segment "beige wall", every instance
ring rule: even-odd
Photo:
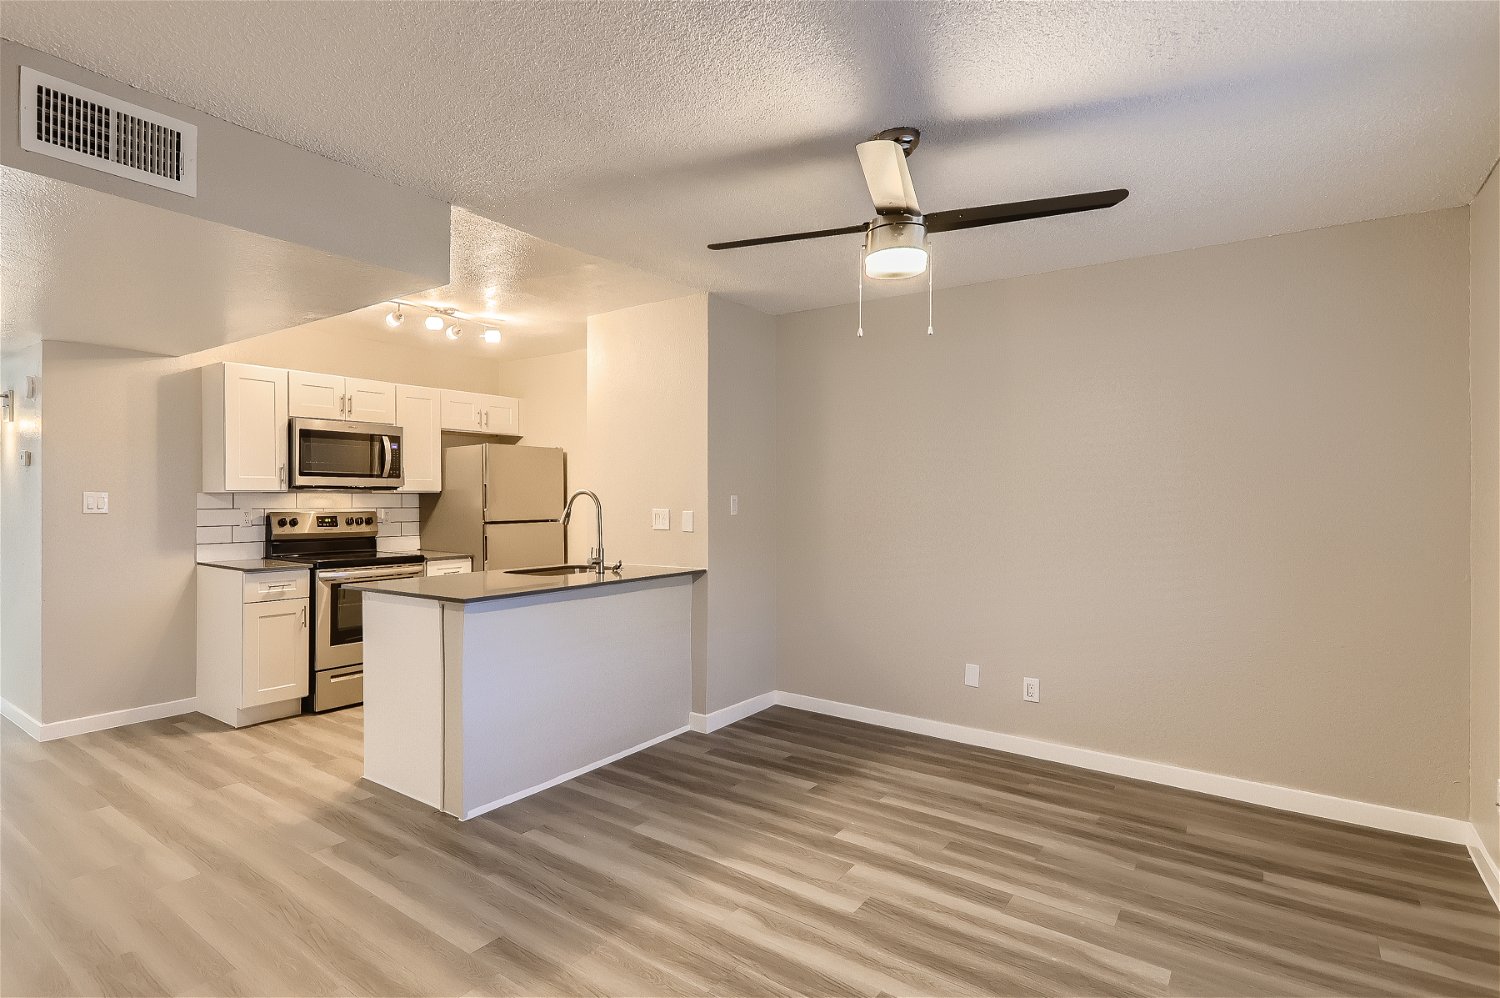
[[[1471,668],[1470,781],[1469,815],[1491,856],[1500,861],[1500,831],[1497,810],[1497,781],[1500,777],[1500,183],[1493,172],[1469,209],[1470,289],[1470,367],[1472,491],[1470,535],[1471,614],[1470,639]]]
[[[497,392],[522,399],[522,444],[562,448],[567,454],[567,481],[569,491],[591,488],[587,462],[587,401],[588,363],[586,349],[565,353],[500,363]],[[594,516],[586,503],[579,510],[587,514],[576,517],[569,529],[569,558],[580,561],[586,559],[596,536]]]
[[[39,717],[41,706],[41,599],[42,569],[41,548],[43,459],[40,443],[42,350],[40,344],[0,355],[0,390],[15,389],[17,411],[13,422],[0,422],[0,697],[32,718]],[[25,399],[25,377],[37,377],[39,388],[36,399]],[[33,462],[30,467],[21,467],[19,457],[21,450],[30,450]]]
[[[700,514],[702,529],[708,530],[707,591],[708,619],[706,681],[698,711],[711,712],[776,689],[776,542],[778,527],[775,481],[776,342],[773,318],[712,295],[709,300],[708,379],[708,511]],[[739,514],[730,516],[730,495],[739,496]]]
[[[292,329],[188,357],[168,358],[63,342],[44,344],[49,412],[44,431],[48,453],[42,518],[43,578],[42,639],[44,650],[39,721],[50,722],[194,696],[194,574],[196,495],[200,482],[200,366],[224,359],[459,389],[493,391],[498,370],[492,361],[434,345],[408,347],[375,343],[345,334]],[[85,490],[109,491],[112,511],[106,516],[83,516],[80,493]]]
[[[588,482],[604,503],[607,558],[638,564],[700,566],[707,564],[707,417],[708,295],[697,295],[588,317],[588,381],[587,418]],[[672,512],[670,531],[652,530],[651,509],[668,507]],[[692,509],[701,525],[692,533],[681,532],[680,513]]]
[[[1458,208],[955,289],[937,294],[935,337],[927,338],[924,296],[867,303],[862,340],[850,306],[787,316],[779,322],[779,676],[783,690],[1428,813],[1460,817],[1468,812],[1468,613],[1467,210]],[[1021,701],[1022,676],[1041,678],[1042,703]],[[964,662],[982,665],[981,688],[963,686]]]

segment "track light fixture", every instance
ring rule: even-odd
[[[442,330],[449,341],[458,340],[463,335],[464,329],[459,323],[463,321],[475,321],[483,323],[498,323],[494,316],[472,314],[453,308],[399,299],[386,302],[394,308],[385,317],[386,324],[393,329],[399,327],[404,321],[404,308],[424,310],[429,313],[423,320],[424,328],[435,332]],[[482,338],[486,344],[499,344],[503,338],[499,326],[486,324],[483,329]],[[493,302],[488,302],[488,307],[493,309]]]

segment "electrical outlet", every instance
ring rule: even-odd
[[[964,682],[966,686],[973,687],[978,687],[980,684],[980,668],[978,664],[970,663],[965,664],[965,673]]]
[[[670,509],[652,509],[652,530],[670,530]]]
[[[729,510],[731,516],[738,515],[739,509],[739,498],[737,494],[732,494],[730,497]]]
[[[1023,700],[1030,702],[1040,702],[1040,686],[1039,679],[1027,677],[1023,679]]]
[[[681,511],[680,520],[681,531],[688,533],[694,532],[694,511],[690,510]]]
[[[261,522],[258,510],[248,508],[240,511],[241,515],[240,527],[250,528],[256,526]]]

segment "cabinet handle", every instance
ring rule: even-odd
[[[301,625],[303,629],[306,629],[308,625],[308,614],[306,606],[301,608]]]
[[[285,464],[279,465],[278,478],[278,482],[281,487],[285,489],[286,481],[286,468]]]

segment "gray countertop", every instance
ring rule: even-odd
[[[703,574],[706,570],[693,568],[627,565],[617,572],[607,572],[602,576],[592,572],[555,576],[531,576],[501,572],[478,572],[456,575],[352,584],[345,587],[364,592],[466,604],[555,592],[584,590],[631,582]]]
[[[206,566],[250,573],[291,569],[308,569],[307,565],[303,563],[267,558],[241,560],[206,562],[198,563]],[[423,549],[419,552],[426,561],[436,561],[454,559],[469,559],[470,555],[459,553]]]

